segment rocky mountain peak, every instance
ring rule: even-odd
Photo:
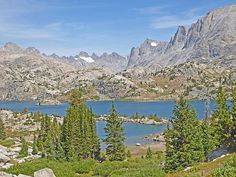
[[[165,42],[159,42],[154,40],[146,39],[140,46],[136,48],[132,48],[128,63],[128,68],[137,67],[143,67],[152,69],[159,69],[163,67],[175,65],[189,61],[196,61],[200,62],[204,60],[210,62],[213,60],[220,58],[224,59],[229,58],[236,55],[236,4],[214,10],[210,12],[204,17],[200,19],[195,23],[192,24],[189,29],[183,26],[179,26],[175,34],[171,39],[167,45]],[[151,45],[154,41],[155,45]]]
[[[5,51],[13,53],[21,52],[24,50],[16,44],[11,42],[9,42],[5,44],[2,49]]]
[[[172,37],[168,45],[168,48],[172,46],[183,47],[184,44],[186,39],[187,31],[185,27],[183,26],[179,26],[176,33],[175,34],[173,38]]]
[[[55,53],[52,54],[48,56],[55,59],[60,59],[60,57]]]
[[[87,52],[82,51],[78,54],[80,55],[78,56],[89,57],[89,54]]]
[[[26,52],[32,54],[40,54],[40,51],[34,47],[29,47],[25,49]]]

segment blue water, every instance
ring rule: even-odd
[[[143,102],[122,101],[113,101],[118,111],[121,115],[125,115],[129,116],[138,113],[146,116],[152,114],[157,114],[157,116],[169,119],[172,115],[172,113],[175,103],[174,101]],[[15,111],[22,111],[25,107],[31,112],[41,112],[49,115],[52,114],[63,116],[66,114],[66,110],[69,104],[65,103],[58,105],[44,105],[38,106],[35,102],[15,101],[0,101],[0,109],[7,109]],[[129,123],[124,123],[125,132],[126,136],[126,144],[134,144],[138,142],[147,143],[147,142],[143,140],[143,137],[150,134],[163,132],[166,126],[162,125],[145,125]],[[110,109],[111,107],[112,101],[88,101],[86,104],[92,108],[93,112],[99,115],[109,114]],[[203,118],[205,114],[205,106],[204,101],[194,100],[189,103],[195,108],[197,115],[199,119]],[[97,130],[100,137],[104,138],[105,134],[104,132],[105,122],[97,122]],[[215,103],[211,101],[210,106],[210,110],[213,111],[215,107]]]

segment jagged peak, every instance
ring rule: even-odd
[[[40,54],[40,51],[34,47],[29,47],[24,50],[28,53]]]
[[[79,54],[79,56],[83,56],[88,57],[89,55],[87,52],[83,51],[82,50]]]
[[[49,57],[57,59],[60,58],[56,53],[51,53],[53,54],[49,55]]]
[[[23,49],[19,46],[16,44],[12,42],[8,42],[3,46],[3,50],[5,50],[13,52],[23,51]]]

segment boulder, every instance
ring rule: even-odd
[[[224,157],[228,152],[229,151],[225,148],[221,148],[219,149],[218,149],[214,151],[207,156],[208,161],[213,161],[218,158]]]
[[[10,174],[4,172],[0,172],[0,177],[14,177],[12,176],[14,175]]]
[[[29,177],[31,176],[23,175],[24,174],[15,175],[9,174],[5,172],[0,172],[0,177]]]
[[[34,172],[34,177],[56,177],[51,169],[47,168],[43,168],[45,169],[42,169],[38,171]]]
[[[0,153],[0,162],[6,163],[6,162],[10,161],[10,158],[2,153]]]
[[[12,166],[14,165],[10,163],[6,163],[2,165],[1,168],[3,169],[7,169],[11,167]]]
[[[20,174],[17,176],[15,177],[29,177],[31,176]]]
[[[5,156],[7,153],[7,147],[0,145],[0,153],[4,154]]]

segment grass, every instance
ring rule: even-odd
[[[231,155],[220,158],[214,161],[203,163],[196,165],[189,170],[187,171],[180,171],[175,173],[171,173],[166,176],[169,177],[211,177],[215,176],[213,175],[216,170],[222,167],[234,157],[234,154],[231,154]],[[236,174],[235,175],[236,177]]]
[[[9,148],[10,147],[16,143],[12,140],[10,139],[6,139],[4,140],[0,140],[0,145],[4,146]]]
[[[33,134],[33,132],[31,131],[25,131],[27,130],[23,131],[16,131],[6,130],[7,137],[13,137],[11,138],[18,137],[23,137],[28,136]]]

